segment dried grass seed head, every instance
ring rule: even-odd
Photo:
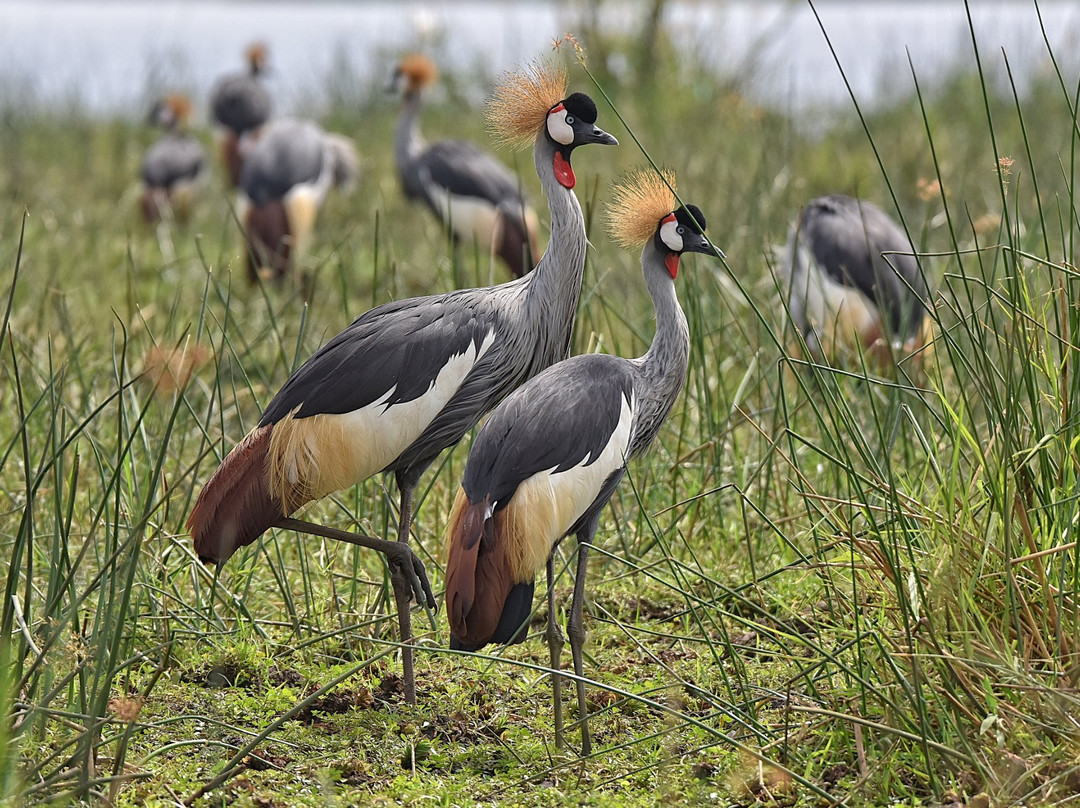
[[[654,235],[661,220],[675,210],[676,202],[674,191],[676,187],[676,175],[671,169],[662,169],[660,174],[651,168],[632,172],[617,183],[613,190],[612,199],[608,206],[607,221],[609,234],[624,248],[640,248]]]
[[[545,125],[548,112],[566,97],[568,82],[565,70],[549,62],[538,61],[524,64],[515,71],[504,74],[496,86],[485,112],[485,120],[491,136],[500,144],[516,147],[529,146]]]

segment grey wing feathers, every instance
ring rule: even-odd
[[[333,162],[333,182],[335,186],[349,189],[354,185],[359,175],[359,157],[353,140],[345,136],[334,133],[326,133],[324,142]]]
[[[413,400],[426,392],[451,356],[463,353],[472,344],[479,344],[495,325],[495,315],[486,318],[479,306],[458,304],[465,296],[461,293],[410,299],[377,307],[364,314],[315,353],[293,374],[265,410],[259,425],[274,423],[299,406],[298,418],[323,413],[346,413],[366,406],[394,391],[386,405]]]
[[[618,426],[623,402],[631,399],[633,384],[629,361],[612,356],[589,354],[574,357],[549,368],[512,393],[489,417],[474,440],[464,474],[463,487],[471,502],[481,501],[486,496],[503,505],[508,502],[519,484],[538,472],[549,469],[563,471],[584,462],[593,462],[601,453]]]
[[[255,205],[265,204],[269,200],[282,198],[289,190],[299,184],[316,182],[322,173],[328,157],[324,131],[310,122],[283,119],[275,122],[266,128],[245,157],[240,178],[240,186]]]
[[[798,236],[810,250],[819,266],[836,282],[857,288],[886,314],[895,333],[909,335],[917,330],[927,292],[911,243],[902,229],[874,204],[840,195],[831,195],[812,200],[802,212]]]
[[[217,122],[238,133],[242,133],[260,126],[268,120],[271,112],[271,103],[270,94],[260,81],[247,74],[240,74],[225,77],[219,81],[212,92],[211,105],[213,116]]]
[[[433,144],[421,154],[417,161],[417,168],[421,174],[430,177],[431,181],[455,195],[487,199],[496,205],[508,200],[518,201],[520,197],[520,185],[517,178],[498,160],[472,143],[458,140],[443,140]]]
[[[201,143],[196,139],[188,135],[173,133],[166,133],[149,148],[145,155],[142,166],[142,178],[148,186],[156,188],[169,188],[175,183],[187,180],[194,180],[203,169],[205,158],[205,153]]]

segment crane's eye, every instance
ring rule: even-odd
[[[552,139],[561,145],[570,146],[575,142],[575,132],[573,126],[574,117],[567,112],[560,104],[549,113],[547,120],[547,130]]]
[[[685,227],[680,225],[677,229],[677,233],[680,235],[684,235],[685,233]]]

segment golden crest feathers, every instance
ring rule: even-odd
[[[663,168],[659,174],[651,168],[636,171],[623,178],[613,189],[612,199],[607,208],[607,222],[609,235],[625,248],[641,247],[654,235],[661,220],[676,209],[675,189],[676,179],[674,172]]]
[[[259,74],[265,69],[268,56],[268,48],[266,44],[262,42],[254,42],[246,48],[244,54],[252,74]]]
[[[403,58],[398,66],[398,71],[408,79],[410,89],[417,90],[432,85],[438,77],[438,69],[432,60],[421,54],[412,54]]]
[[[565,71],[560,67],[549,62],[537,61],[524,64],[515,71],[504,74],[495,88],[485,111],[485,118],[490,135],[501,144],[517,147],[530,145],[544,126],[548,112],[566,97],[568,82]]]
[[[169,109],[178,123],[186,123],[190,117],[192,108],[189,100],[186,96],[179,94],[169,94],[164,98],[164,103]]]

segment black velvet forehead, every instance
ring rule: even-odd
[[[581,92],[577,92],[572,94],[562,102],[568,113],[589,124],[594,124],[598,118],[597,108],[592,99],[587,95]]]
[[[681,207],[675,212],[676,218],[679,223],[689,227],[695,232],[703,235],[706,224],[705,217],[698,207],[689,203],[686,207]]]

